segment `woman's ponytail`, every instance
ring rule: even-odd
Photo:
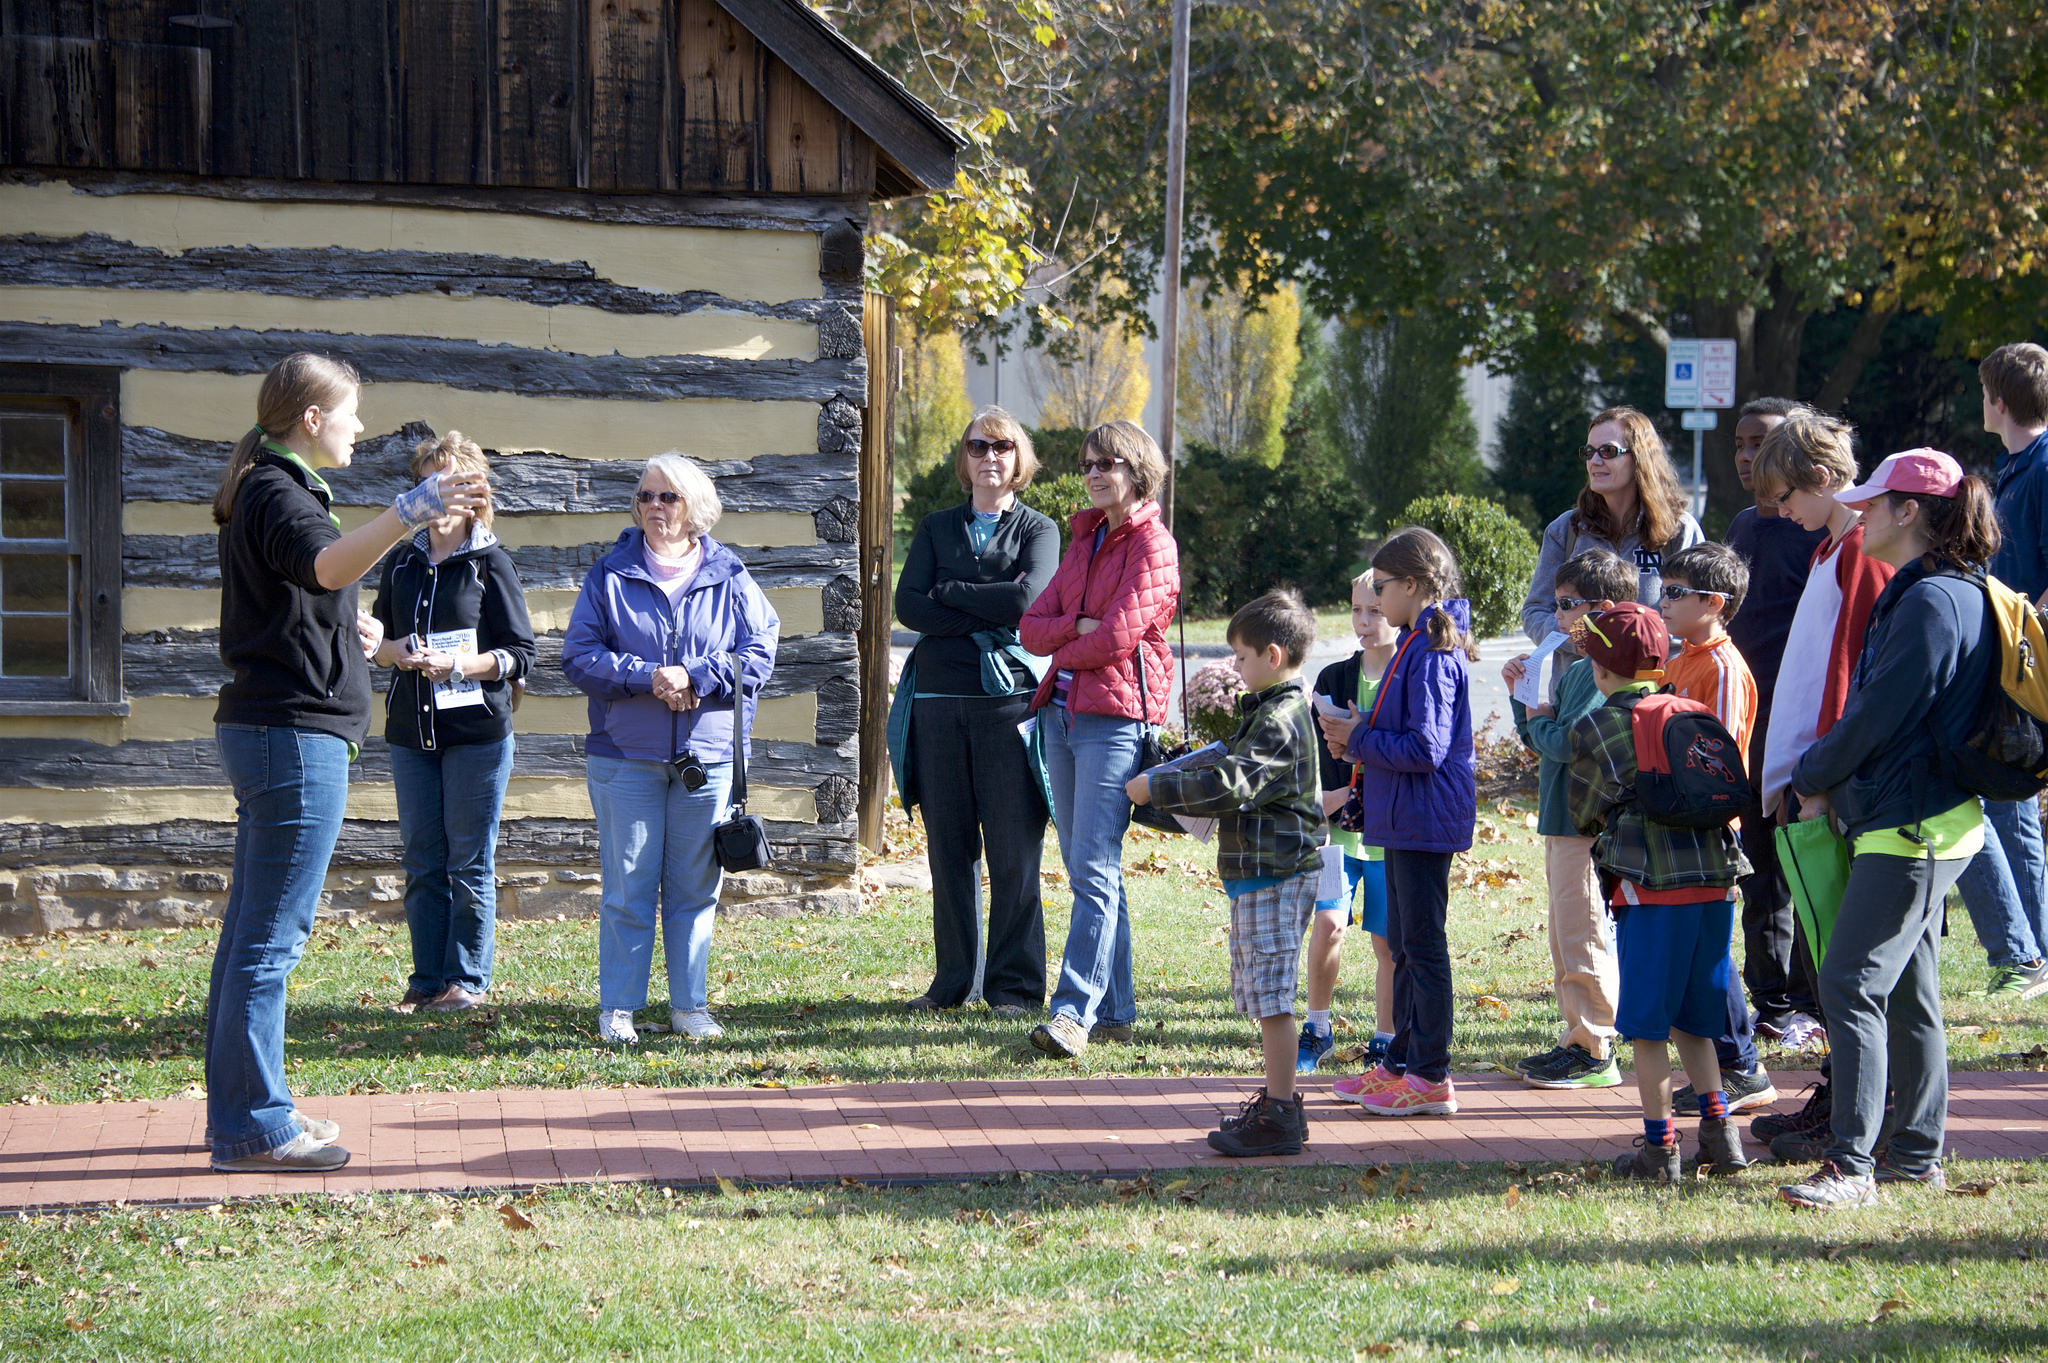
[[[305,410],[313,406],[329,412],[360,387],[360,377],[349,364],[308,352],[296,352],[283,358],[266,374],[259,392],[257,423],[236,442],[212,504],[215,523],[225,525],[230,520],[239,488],[265,440],[282,440],[299,426]]]

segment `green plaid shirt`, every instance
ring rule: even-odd
[[[1321,740],[1299,678],[1239,698],[1240,722],[1219,760],[1190,769],[1151,773],[1151,802],[1169,812],[1218,818],[1218,874],[1226,880],[1292,876],[1320,870],[1326,823],[1322,810],[1318,755]]]
[[[1651,690],[1649,683],[1623,688],[1570,727],[1568,738],[1571,749],[1569,804],[1573,823],[1583,835],[1595,836],[1594,861],[1603,871],[1647,890],[1660,891],[1730,887],[1750,871],[1733,827],[1695,829],[1656,823],[1644,817],[1634,799],[1638,767],[1630,713],[1634,701]]]

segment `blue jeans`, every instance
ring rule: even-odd
[[[2043,838],[2037,801],[2031,799],[2014,802],[1985,801],[1986,840],[1982,849],[1967,865],[1956,884],[1991,967],[2029,966],[2041,960],[2048,943],[2048,910],[2044,910],[2044,880],[2048,880],[2048,856],[2044,856]]]
[[[287,727],[220,725],[216,728],[220,760],[237,800],[237,832],[231,885],[213,965],[208,997],[205,1078],[214,1157],[225,1161],[250,1157],[285,1144],[300,1134],[284,1072],[286,981],[305,948],[345,812],[349,759],[348,744],[338,736]]]
[[[412,943],[413,967],[409,988],[432,996],[455,984],[479,994],[490,988],[497,898],[494,859],[502,803],[513,764],[514,739],[509,735],[495,742],[458,744],[431,752],[395,745],[390,750],[406,875],[405,910]]]
[[[709,952],[722,875],[712,852],[711,829],[727,815],[732,763],[706,764],[709,780],[693,793],[667,762],[621,759],[592,754],[587,757],[587,783],[599,833],[602,874],[599,974],[600,1009],[638,1010],[646,1005],[658,912],[672,1009],[700,1010],[706,1007]]]
[[[1050,705],[1038,710],[1062,856],[1073,897],[1073,908],[1058,981],[1050,1003],[1050,1014],[1074,1017],[1085,1029],[1100,1023],[1129,1024],[1136,1019],[1129,912],[1121,872],[1121,847],[1132,809],[1123,788],[1135,774],[1143,727],[1136,719],[1071,713],[1064,706]]]

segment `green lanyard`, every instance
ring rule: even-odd
[[[310,481],[311,489],[324,498],[328,505],[329,518],[336,528],[340,528],[339,517],[332,511],[333,493],[331,487],[320,473],[305,462],[297,453],[274,441],[265,440],[262,445],[263,449],[288,460],[302,470]]]

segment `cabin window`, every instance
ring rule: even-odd
[[[120,712],[120,545],[117,377],[112,371],[0,364],[0,713]]]

